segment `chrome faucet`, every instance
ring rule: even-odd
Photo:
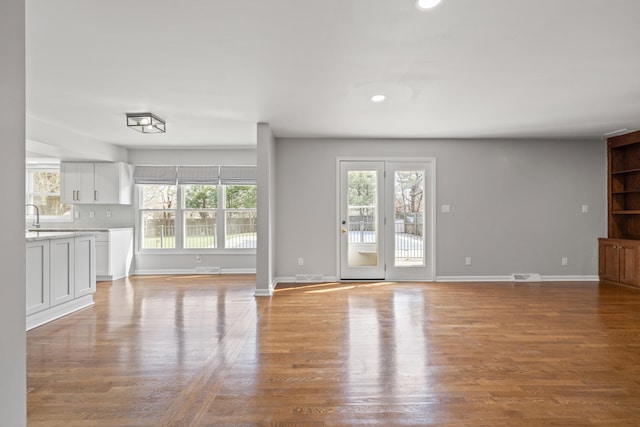
[[[26,204],[25,207],[33,206],[36,210],[36,221],[31,225],[36,228],[40,228],[40,222],[39,209],[37,205],[33,204]]]

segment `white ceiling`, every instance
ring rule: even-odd
[[[640,0],[445,0],[433,10],[420,12],[411,0],[180,0],[27,0],[27,118],[94,139],[127,147],[197,147],[208,146],[243,147],[255,145],[256,122],[269,122],[277,137],[515,138],[601,138],[605,133],[623,128],[640,129]],[[167,134],[142,135],[125,127],[125,112],[151,111],[167,121]],[[374,105],[368,98],[377,93],[387,94],[386,102]]]

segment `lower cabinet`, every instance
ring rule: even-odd
[[[29,315],[48,308],[50,295],[49,288],[50,279],[49,272],[49,266],[50,240],[43,240],[39,241],[26,242],[26,257],[27,261],[26,276],[26,314]]]
[[[133,229],[129,228],[123,228],[121,229],[112,229],[97,233],[96,238],[96,270],[97,280],[102,281],[109,281],[118,279],[129,276],[133,257]]]
[[[75,238],[74,286],[76,298],[86,295],[93,294],[96,290],[96,255],[95,236],[82,236]]]
[[[599,241],[599,275],[601,280],[616,283],[640,287],[640,241],[635,240],[615,239],[609,239],[601,238]]]
[[[93,294],[96,290],[95,255],[95,238],[92,234],[74,237],[31,241],[26,241],[26,310],[27,318],[26,325],[28,330],[77,310],[93,304]]]
[[[54,306],[71,300],[75,297],[74,274],[74,252],[75,238],[57,239],[50,241],[50,305]]]

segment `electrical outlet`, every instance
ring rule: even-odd
[[[465,265],[468,266],[472,265],[472,258],[470,257],[466,257],[465,260]]]
[[[107,210],[106,213],[106,217],[110,218],[112,215],[112,214],[110,210]]]
[[[446,204],[443,204],[441,208],[442,213],[449,213],[451,212],[451,208],[450,205]]]
[[[562,266],[567,266],[568,264],[568,259],[567,257],[563,257],[562,256],[561,261]]]
[[[582,205],[582,213],[588,213],[588,205]]]
[[[78,210],[74,210],[74,219],[79,219],[80,217],[80,212]]]
[[[90,212],[89,210],[89,218],[91,219],[95,218],[95,211],[91,210]]]
[[[196,263],[202,263],[202,260],[201,255],[196,255]]]
[[[299,266],[303,266],[304,264],[304,258],[300,257],[298,259],[298,264]]]

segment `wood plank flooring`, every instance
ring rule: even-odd
[[[27,332],[28,398],[28,422],[30,426],[249,426],[283,427],[360,425],[577,426],[602,425],[640,426],[640,291],[608,284],[555,282],[533,283],[343,283],[308,285],[280,285],[272,298],[254,298],[255,276],[196,276],[141,276],[98,284],[95,306]]]

